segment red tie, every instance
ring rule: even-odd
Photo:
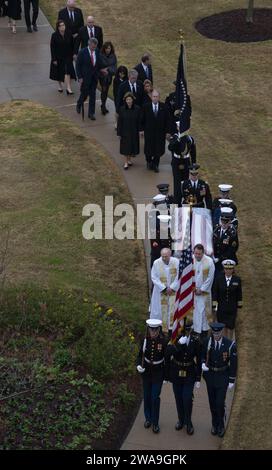
[[[94,62],[94,55],[93,57],[94,52],[92,50],[91,53],[91,60],[93,67],[95,65]]]

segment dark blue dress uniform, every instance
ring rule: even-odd
[[[181,182],[189,178],[189,167],[194,163],[196,163],[196,145],[193,137],[189,135],[184,135],[180,138],[180,134],[176,133],[171,136],[168,148],[171,152],[172,156],[171,164],[172,168],[173,179],[174,189],[174,196],[176,204],[180,204],[181,200]]]
[[[220,259],[215,265],[216,271],[218,272],[222,270],[222,261],[227,260],[225,259],[230,259],[234,261],[238,264],[236,253],[238,249],[239,245],[238,234],[236,229],[231,225],[225,230],[222,229],[221,225],[218,224],[214,230],[213,237],[214,257]]]
[[[238,220],[236,217],[237,210],[237,206],[232,202],[227,205],[225,204],[222,205],[219,200],[220,199],[224,199],[221,197],[217,197],[213,200],[212,207],[212,215],[213,225],[214,227],[219,224],[219,220],[221,215],[221,208],[224,207],[229,207],[232,209],[233,213],[232,225],[237,229],[238,229]]]
[[[165,356],[167,343],[162,332],[161,331],[157,338],[152,339],[148,336],[142,341],[137,360],[137,365],[142,366],[146,371],[142,373],[144,397],[144,411],[146,422],[150,422],[153,426],[158,426],[160,409],[160,395],[165,373]]]
[[[181,183],[181,204],[189,204],[192,200],[192,207],[205,207],[208,209],[212,209],[212,198],[209,187],[208,183],[203,180],[199,179],[197,182],[196,188],[193,181],[189,179],[186,180]]]
[[[236,275],[232,275],[229,282],[226,281],[226,276],[224,272],[219,274],[214,281],[213,290],[213,307],[217,309],[217,321],[224,323],[226,327],[230,329],[234,329],[237,313],[237,309],[242,307],[242,285],[240,277]]]
[[[180,345],[177,341],[175,345],[169,344],[166,351],[166,379],[173,383],[173,390],[175,397],[177,412],[179,421],[176,426],[177,431],[185,425],[193,430],[191,419],[193,400],[193,390],[195,382],[200,382],[201,376],[201,345],[198,337],[194,336],[191,334],[189,338],[189,344]]]
[[[215,351],[215,339],[212,337],[204,343],[202,354],[202,361],[209,369],[209,371],[203,373],[203,377],[206,382],[210,408],[212,416],[212,434],[218,434],[221,438],[224,433],[225,401],[228,384],[235,382],[237,367],[237,352],[235,342],[225,337],[221,337],[221,346]]]

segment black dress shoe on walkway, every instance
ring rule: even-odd
[[[193,435],[194,433],[194,428],[192,424],[193,423],[191,423],[187,425],[187,434],[189,435]]]
[[[33,24],[33,31],[37,32],[38,30],[37,25],[35,24]]]
[[[160,428],[159,425],[153,425],[152,429],[154,433],[159,433],[160,432]]]
[[[151,427],[151,422],[147,420],[146,420],[144,424],[144,427],[147,429]]]
[[[94,116],[93,114],[88,116],[89,118],[90,119],[94,121],[96,120],[95,114]]]
[[[217,436],[217,427],[216,426],[212,426],[211,430],[211,434],[215,436],[216,434]]]
[[[32,33],[32,29],[30,25],[28,28],[27,26],[27,31],[28,33]]]
[[[159,168],[156,166],[154,169],[155,174],[156,173],[159,173]]]
[[[175,426],[175,429],[178,431],[182,429],[183,427],[183,423],[182,423],[179,421],[178,421]]]
[[[76,109],[77,113],[80,114],[81,112],[81,104],[78,104],[77,102]]]
[[[223,428],[218,428],[218,432],[217,433],[218,437],[223,438],[223,437],[225,433],[225,429]]]

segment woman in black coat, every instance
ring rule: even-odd
[[[116,72],[117,64],[117,59],[114,50],[113,44],[109,41],[104,43],[101,50],[100,57],[102,67],[100,71],[99,81],[101,86],[101,111],[103,115],[107,114],[109,112],[106,106],[106,102],[108,95],[108,91],[110,86],[112,82],[112,79]]]
[[[116,74],[113,81],[113,94],[114,98],[115,110],[117,109],[117,105],[118,101],[117,102],[119,88],[122,83],[128,79],[128,68],[122,65],[118,67]],[[117,121],[118,115],[116,111],[116,120],[115,127],[117,130]]]
[[[124,96],[124,100],[125,104],[120,108],[119,112],[117,130],[117,134],[120,138],[120,153],[125,156],[125,160],[124,169],[127,170],[129,166],[133,166],[132,165],[131,157],[133,157],[139,153],[139,138],[141,115],[141,110],[139,106],[134,104],[135,97],[131,92],[127,92]]]
[[[58,20],[56,24],[56,31],[52,34],[50,46],[51,50],[50,80],[51,79],[59,82],[59,87],[58,91],[63,93],[63,82],[67,83],[66,84],[66,91],[67,95],[73,94],[71,87],[71,78],[76,80],[76,76],[73,64],[73,38],[71,33],[66,30],[65,24],[62,20]]]
[[[8,23],[11,29],[12,33],[16,33],[16,20],[20,20],[21,18],[21,11],[22,13],[21,4],[21,0],[8,0],[7,13],[7,14],[9,18],[9,23]]]

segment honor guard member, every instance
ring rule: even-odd
[[[233,186],[228,184],[220,184],[218,185],[219,191],[219,196],[215,198],[214,199],[212,204],[213,218],[213,222],[214,226],[219,223],[220,213],[220,208],[224,206],[231,207],[233,211],[233,214],[234,218],[236,217],[237,209],[236,205],[233,202],[230,197],[230,192]],[[238,222],[237,220],[237,224],[238,226]],[[224,203],[221,202],[224,201]]]
[[[219,202],[219,206],[213,211],[213,226],[215,227],[219,222],[220,217],[221,213],[221,208],[230,208],[232,212],[231,226],[232,224],[238,231],[238,220],[236,216],[234,214],[237,212],[234,212],[233,207],[234,206],[236,211],[236,207],[231,199],[221,199],[221,198],[217,201]]]
[[[212,198],[210,190],[208,183],[203,180],[198,179],[198,171],[200,167],[198,164],[194,164],[189,167],[189,179],[185,180],[181,183],[181,204],[192,204],[193,207],[205,207],[208,209],[212,209]]]
[[[231,208],[223,207],[225,208],[221,208],[221,214],[219,224],[215,228],[213,234],[214,260],[215,264],[216,274],[223,269],[222,265],[222,261],[226,259],[231,259],[237,263],[238,263],[236,253],[239,247],[238,234],[236,229],[231,223],[233,217],[233,213]]]
[[[155,232],[151,233],[151,237],[156,236],[150,240],[151,244],[151,268],[152,268],[154,261],[160,257],[161,250],[164,248],[168,248],[172,251],[172,244],[173,240],[171,236],[171,215],[161,214],[156,216],[156,227]]]
[[[180,204],[181,198],[181,183],[189,178],[189,168],[192,164],[196,163],[196,146],[193,137],[188,134],[181,134],[179,131],[180,122],[178,120],[176,123],[177,128],[177,132],[171,136],[169,143],[168,148],[171,152],[172,156],[171,164],[173,177],[175,202]]]
[[[193,394],[194,386],[199,389],[200,385],[201,375],[201,354],[200,349],[201,347],[199,338],[191,333],[192,326],[192,322],[185,323],[185,331],[174,344],[169,343],[166,352],[166,379],[172,382],[178,417],[178,421],[175,426],[175,430],[181,430],[185,425],[188,434],[191,435],[194,433],[194,429],[191,418],[193,402]]]
[[[165,355],[167,343],[161,330],[162,322],[157,319],[146,319],[147,328],[146,335],[143,341],[142,341],[137,360],[137,370],[142,376],[143,381],[144,403],[144,410],[145,420],[144,427],[147,428],[152,427],[154,433],[158,433],[160,430],[159,424],[160,402],[160,395],[163,382],[165,369]]]
[[[174,197],[173,195],[169,195],[169,186],[171,186],[167,183],[161,183],[156,186],[160,194],[162,194],[166,196],[165,202],[168,207],[169,209],[171,205],[175,203]],[[170,213],[169,215],[171,215]]]
[[[236,343],[223,336],[224,323],[214,322],[210,324],[212,335],[205,343],[202,350],[202,365],[203,377],[206,382],[210,409],[212,417],[212,426],[211,431],[212,435],[217,435],[223,438],[225,431],[225,400],[227,390],[233,388],[236,377],[237,365],[237,358]]]
[[[168,95],[165,100],[165,104],[167,107],[171,118],[171,122],[172,132],[176,132],[176,123],[177,119],[180,119],[180,108],[179,110],[177,106],[176,95],[176,90],[175,90]],[[190,95],[188,93],[187,96],[187,100],[185,109],[183,110],[182,117],[182,124],[180,132],[188,131],[190,128],[190,123],[192,111]],[[173,84],[176,88],[176,81],[174,81]]]
[[[218,321],[225,324],[225,329],[224,334],[230,339],[232,339],[237,315],[237,310],[242,307],[242,285],[240,277],[234,274],[234,270],[236,265],[235,261],[228,259],[222,262],[224,272],[218,274],[213,285],[213,307],[216,313]]]

